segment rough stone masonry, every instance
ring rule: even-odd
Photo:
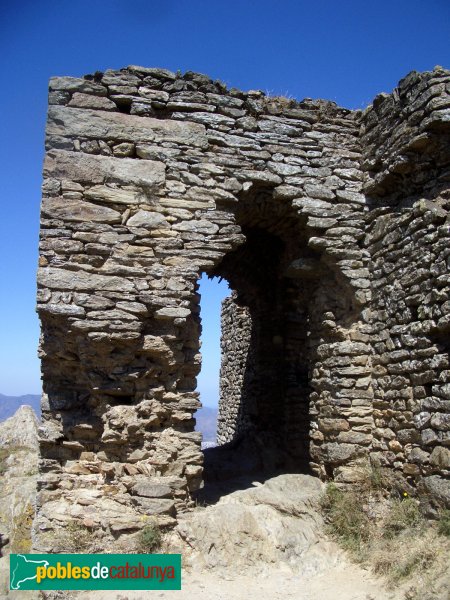
[[[41,458],[35,548],[57,551],[55,530],[74,522],[112,541],[137,532],[154,516],[163,527],[175,524],[177,513],[192,506],[192,493],[202,485],[201,434],[194,431],[195,413],[200,405],[195,385],[201,362],[198,282],[202,273],[226,277],[234,293],[223,304],[221,392],[218,440],[231,445],[244,438],[279,453],[278,466],[290,472],[307,464],[318,477],[344,483],[355,481],[367,460],[390,471],[410,493],[417,493],[431,512],[450,503],[450,377],[449,354],[450,307],[450,72],[438,66],[431,72],[408,74],[391,94],[380,94],[365,111],[351,111],[324,100],[291,100],[254,91],[243,92],[197,73],[131,66],[79,78],[57,77],[50,81],[40,238],[38,309],[42,326],[43,422],[40,435]]]

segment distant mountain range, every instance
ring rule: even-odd
[[[40,402],[41,396],[39,395],[7,396],[0,393],[0,422],[14,415],[18,408],[22,405],[26,404],[31,406],[40,419]],[[217,408],[203,407],[194,414],[197,422],[195,430],[203,432],[203,442],[215,442],[216,438],[217,420]]]
[[[41,414],[40,405],[41,396],[29,394],[21,396],[7,396],[0,393],[0,422],[14,415],[18,408],[22,405],[30,405],[34,410],[39,419]]]
[[[196,419],[196,430],[203,432],[203,442],[216,442],[217,420],[217,416],[218,412],[216,408],[207,407],[205,406],[197,411],[194,415]]]

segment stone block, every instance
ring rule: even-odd
[[[130,292],[134,291],[134,286],[132,282],[122,277],[100,275],[80,270],[74,271],[53,267],[39,268],[38,275],[38,285],[52,289],[80,291],[103,291]]]
[[[121,213],[111,208],[80,200],[74,200],[61,197],[53,197],[49,198],[43,198],[41,209],[42,215],[55,219],[61,219],[68,222],[87,222],[110,223],[112,224],[121,222]]]
[[[208,145],[204,125],[198,123],[164,120],[110,112],[106,113],[86,109],[55,106],[50,106],[48,114],[47,127],[46,131],[48,136],[63,136],[77,138],[99,139],[139,143],[158,142],[156,143],[171,142],[195,147],[204,148]]]
[[[145,189],[156,189],[165,182],[165,166],[162,162],[154,161],[140,161],[135,159],[90,155],[78,152],[73,152],[61,150],[52,150],[47,153],[44,164],[44,176],[62,179],[68,179],[72,181],[88,184],[120,183],[122,185],[130,184],[143,187]]]

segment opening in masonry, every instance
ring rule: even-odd
[[[221,360],[220,340],[221,334],[221,313],[222,301],[231,293],[226,280],[222,280],[218,277],[208,278],[207,274],[203,274],[199,282],[200,303],[202,328],[201,339],[202,366],[197,381],[197,386],[202,404],[202,408],[196,413],[196,430],[202,432],[203,436],[202,448],[214,447],[217,442],[217,421],[219,398],[220,366]]]
[[[280,473],[303,472],[309,468],[310,393],[310,304],[316,285],[316,278],[310,275],[320,273],[317,257],[305,244],[304,224],[287,205],[274,204],[271,193],[260,192],[250,199],[254,210],[246,211],[246,202],[236,217],[245,241],[228,254],[206,275],[222,277],[229,283],[230,293],[221,303],[220,360],[220,379],[218,360],[219,314],[215,316],[216,339],[214,357],[206,342],[209,336],[205,322],[208,290],[200,279],[198,291],[203,291],[201,300],[203,339],[201,351],[203,364],[198,386],[204,406],[209,403],[205,387],[215,373],[215,398],[219,389],[216,447],[204,448],[204,489],[199,491],[200,500],[212,501],[235,487],[248,487],[254,479],[261,481]],[[211,359],[216,361],[213,369],[208,365]],[[255,219],[256,205],[260,209]]]

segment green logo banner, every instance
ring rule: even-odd
[[[181,590],[181,554],[10,554],[10,590]]]

